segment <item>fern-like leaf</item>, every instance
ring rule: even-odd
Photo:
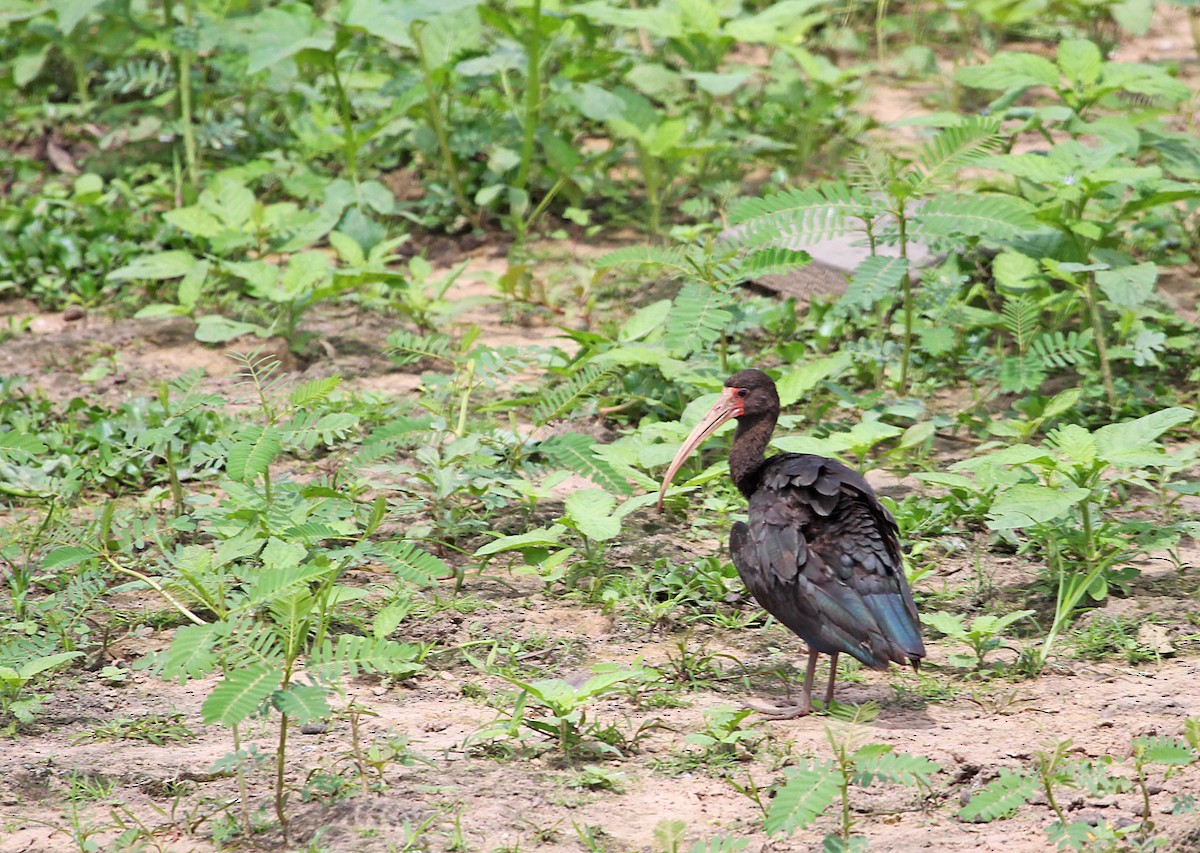
[[[390,348],[389,355],[400,366],[423,360],[454,362],[454,342],[448,335],[437,333],[422,336],[401,330],[397,330],[388,337],[387,342]]]
[[[228,726],[236,725],[258,712],[264,703],[278,687],[281,673],[279,668],[269,663],[261,663],[233,670],[217,685],[201,707],[202,717],[205,723],[217,723]]]
[[[881,754],[868,756],[856,762],[855,784],[869,784],[876,779],[904,785],[918,785],[926,788],[930,787],[932,774],[940,771],[941,766],[926,757],[890,751]]]
[[[1037,355],[1045,366],[1063,368],[1092,360],[1096,357],[1091,345],[1095,334],[1089,329],[1082,333],[1074,331],[1065,334],[1061,331],[1045,332],[1032,342],[1031,351]]]
[[[759,199],[749,199],[735,206],[729,215],[735,227],[734,238],[745,247],[776,245],[797,248],[844,234],[852,230],[856,221],[873,218],[886,214],[887,210],[883,203],[841,182],[827,182],[812,187],[782,191]]]
[[[227,456],[226,469],[231,479],[242,483],[249,482],[265,473],[282,448],[282,442],[279,430],[273,426],[264,426],[257,424],[248,424],[240,429],[234,437]]]
[[[1150,763],[1162,765],[1186,765],[1197,761],[1198,757],[1196,750],[1185,741],[1172,737],[1155,735],[1157,736],[1140,736],[1134,739],[1132,745],[1134,753],[1140,760]]]
[[[335,375],[313,380],[299,385],[292,391],[290,398],[292,405],[296,407],[310,407],[325,402],[336,388],[341,384],[341,377]]]
[[[929,240],[941,237],[982,237],[999,238],[1012,237],[1036,229],[1038,225],[1032,204],[1022,199],[1007,195],[969,196],[946,194],[937,196],[919,209],[913,218],[912,237]]]
[[[214,650],[218,641],[228,633],[228,625],[224,623],[213,623],[202,625],[190,625],[178,628],[162,661],[161,674],[163,678],[174,680],[184,683],[189,679],[204,676],[215,668],[217,660]]]
[[[195,410],[202,408],[222,408],[226,402],[219,394],[202,392],[198,389],[209,378],[201,368],[193,368],[168,383],[167,387],[171,398],[171,413],[177,417],[185,416]]]
[[[687,260],[687,250],[681,246],[661,247],[645,245],[625,247],[605,254],[594,262],[595,266],[601,269],[622,266],[651,266],[678,275],[688,275],[695,272]]]
[[[544,456],[555,466],[569,470],[588,478],[609,491],[620,494],[630,494],[629,484],[617,472],[609,462],[598,457],[592,450],[594,442],[590,437],[577,433],[565,433],[549,437],[537,445],[537,451]]]
[[[328,446],[344,441],[350,432],[359,422],[358,415],[348,412],[322,412],[300,409],[292,419],[281,427],[281,432],[290,443],[311,450],[319,444]]]
[[[1017,355],[1006,358],[1001,362],[999,374],[1000,387],[1007,392],[1018,393],[1039,388],[1046,377],[1047,372],[1040,356],[1031,352],[1023,355]]]
[[[1006,300],[1002,308],[1003,327],[1016,341],[1018,352],[1026,352],[1040,328],[1041,311],[1036,300],[1024,293],[1018,298]]]
[[[277,710],[288,715],[294,723],[304,723],[328,718],[332,713],[328,701],[328,690],[317,685],[293,683],[283,690],[277,692],[271,697],[272,703]]]
[[[918,155],[917,162],[924,172],[916,188],[918,192],[924,192],[935,188],[961,168],[976,162],[1000,149],[1004,140],[998,119],[987,117],[973,117],[962,123],[944,129],[923,146]]]
[[[781,247],[769,247],[751,251],[735,268],[735,278],[737,282],[757,279],[763,276],[789,273],[804,267],[812,262],[812,257],[807,251]]]
[[[833,802],[839,791],[839,773],[827,762],[810,762],[809,766],[796,770],[789,770],[787,780],[770,803],[764,827],[768,834],[793,831],[811,824]]]
[[[255,575],[254,581],[247,591],[246,604],[253,607],[269,603],[287,597],[298,588],[306,588],[311,584],[325,579],[331,570],[330,565],[318,563],[314,561],[288,567],[264,568]]]
[[[732,302],[730,295],[701,284],[686,284],[673,302],[668,321],[665,342],[673,354],[685,355],[716,342],[724,335],[733,317],[727,308]]]
[[[425,551],[411,542],[394,540],[377,545],[377,551],[390,572],[400,578],[411,583],[427,586],[432,585],[437,579],[447,577],[453,573],[448,564],[440,558]]]
[[[584,366],[567,380],[564,384],[545,392],[540,403],[535,407],[533,415],[535,423],[540,426],[562,417],[574,409],[583,401],[596,395],[616,377],[617,371],[613,368],[602,368],[597,365],[591,364]]]
[[[909,260],[901,257],[887,257],[878,255],[866,258],[857,267],[846,291],[839,300],[837,308],[839,314],[846,315],[856,310],[868,311],[881,301],[894,298],[909,270]]]
[[[344,675],[352,677],[362,673],[382,673],[400,676],[412,675],[424,668],[421,662],[426,650],[420,645],[349,634],[338,636],[336,646],[327,640],[313,654],[309,669],[315,676],[330,679]]]
[[[958,813],[959,818],[965,821],[986,822],[1010,816],[1022,805],[1032,797],[1038,789],[1038,781],[1035,777],[1022,775],[1003,768],[999,776],[974,795],[970,800]]]

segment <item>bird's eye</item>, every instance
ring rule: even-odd
[[[748,394],[748,390],[743,388],[737,390],[736,395],[740,398],[745,398]]]

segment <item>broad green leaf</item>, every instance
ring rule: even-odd
[[[164,280],[184,276],[195,267],[199,260],[189,252],[178,250],[170,250],[142,256],[108,274],[109,281],[138,280]]]
[[[1059,69],[1048,60],[1034,54],[1014,52],[1004,52],[995,56],[986,65],[961,68],[955,73],[955,79],[964,86],[994,90],[1006,90],[1022,89],[1034,86],[1055,86],[1059,80]]]
[[[1139,308],[1153,295],[1158,276],[1157,266],[1153,263],[1141,264],[1097,272],[1095,277],[1097,283],[1112,305],[1118,308],[1131,310]]]
[[[1050,521],[1068,513],[1072,508],[1088,498],[1092,492],[1083,488],[1053,488],[1041,485],[1021,483],[1013,486],[1001,493],[993,504],[989,513],[988,525],[992,530],[1019,529]]]
[[[975,482],[966,476],[950,472],[918,472],[912,475],[921,481],[949,487],[975,490],[976,486]]]
[[[684,36],[683,24],[679,11],[666,5],[641,8],[629,8],[596,0],[571,6],[571,13],[583,15],[591,21],[602,26],[617,27],[627,30],[645,30],[651,37],[668,39]]]
[[[1109,7],[1110,14],[1115,22],[1124,30],[1135,36],[1144,36],[1148,31],[1152,22],[1156,4],[1153,0],[1122,0]]]
[[[50,6],[56,14],[58,29],[63,35],[70,35],[75,29],[79,22],[102,4],[105,0],[50,0]]]
[[[1049,420],[1069,412],[1082,398],[1084,391],[1083,387],[1073,387],[1056,394],[1046,405],[1041,414],[1042,420]]]
[[[0,459],[7,455],[18,454],[33,455],[42,454],[47,450],[47,446],[35,435],[13,431],[0,432]]]
[[[837,377],[850,367],[853,355],[847,350],[839,350],[835,354],[807,362],[781,376],[777,384],[781,406],[788,407],[800,399],[824,380]]]
[[[783,47],[797,44],[814,26],[827,19],[829,14],[822,0],[781,0],[763,6],[756,14],[745,14],[727,22],[724,28],[725,33],[740,42],[765,44]]]
[[[1005,250],[998,254],[992,262],[992,271],[998,288],[1003,292],[1015,294],[1027,291],[1037,286],[1041,277],[1041,268],[1036,260],[1022,253],[1010,250]]]
[[[920,613],[920,621],[946,636],[957,639],[963,639],[968,635],[962,616],[942,611]]]
[[[222,343],[249,334],[256,334],[264,337],[267,330],[256,324],[236,321],[219,315],[203,315],[197,319],[197,327],[195,333],[196,340],[205,343]]]
[[[625,322],[618,335],[618,340],[625,342],[639,340],[648,336],[653,332],[663,329],[671,307],[671,300],[662,299],[640,309]]]
[[[213,213],[198,204],[187,207],[175,209],[162,214],[164,219],[184,232],[205,238],[212,238],[222,233],[227,228]]]
[[[47,42],[34,49],[22,50],[13,61],[12,69],[14,83],[19,88],[23,88],[35,79],[41,73],[52,44]]]
[[[1093,42],[1083,39],[1068,39],[1060,43],[1057,52],[1057,62],[1062,73],[1076,88],[1083,89],[1094,85],[1100,78],[1104,63],[1100,49]]]
[[[79,657],[83,656],[83,652],[72,651],[62,652],[37,658],[22,665],[19,671],[19,676],[23,681],[27,681],[36,675]]]
[[[556,524],[548,528],[541,528],[527,531],[523,533],[500,537],[480,547],[474,553],[474,557],[487,556],[505,551],[518,550],[534,547],[549,547],[561,545],[561,536],[567,529],[564,525]]]
[[[309,4],[292,2],[263,10],[248,20],[246,25],[252,29],[251,37],[247,43],[247,72],[253,74],[294,56],[304,50],[329,51],[335,44],[334,32],[330,26],[317,18]]]
[[[565,514],[574,528],[585,537],[593,541],[607,541],[616,537],[620,532],[620,520],[612,516],[616,501],[609,493],[600,489],[582,489],[569,494],[564,502]]]
[[[1187,422],[1197,415],[1191,408],[1173,407],[1124,423],[1107,425],[1093,432],[1099,457],[1116,467],[1136,467],[1145,463],[1148,455],[1156,458],[1155,444],[1161,435],[1174,427]]]
[[[1070,463],[1080,470],[1087,470],[1091,468],[1097,456],[1097,449],[1094,437],[1084,428],[1076,424],[1066,424],[1048,433],[1047,438]]]

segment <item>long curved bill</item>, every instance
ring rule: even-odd
[[[687,457],[720,426],[743,413],[744,405],[742,400],[735,395],[736,389],[726,387],[718,401],[701,420],[687,437],[672,461],[665,474],[658,496],[657,509],[662,512],[665,492]]]

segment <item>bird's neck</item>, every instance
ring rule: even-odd
[[[770,416],[763,416],[756,418],[739,418],[729,459],[730,471],[733,482],[748,499],[758,485],[758,473],[765,460],[765,451],[775,428],[777,418]]]

